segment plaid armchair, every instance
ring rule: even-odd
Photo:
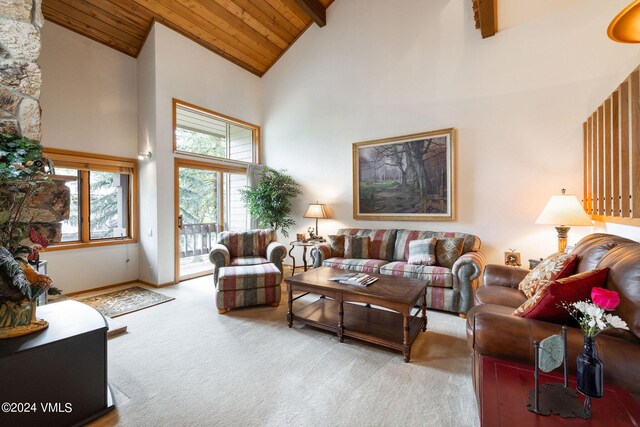
[[[214,277],[214,282],[217,286],[220,268],[234,266],[246,266],[273,263],[282,274],[282,264],[286,254],[286,246],[277,242],[277,235],[275,230],[261,229],[257,230],[241,231],[230,231],[222,232],[218,234],[217,244],[213,245],[209,258],[211,262],[215,266]]]

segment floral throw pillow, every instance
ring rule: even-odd
[[[540,281],[551,281],[570,276],[574,271],[576,267],[577,261],[576,255],[569,254],[558,252],[548,257],[537,265],[532,271],[531,270],[520,283],[518,289],[524,293],[527,298],[531,298],[537,291],[542,282]]]
[[[412,240],[409,244],[408,261],[410,264],[419,265],[426,265],[430,266],[436,264],[436,250],[437,238],[430,238],[428,239]]]
[[[536,293],[513,312],[514,316],[558,323],[572,322],[572,318],[569,312],[563,305],[585,300],[589,298],[593,288],[606,286],[609,268],[605,268],[581,273],[553,281],[549,280],[540,280]]]
[[[368,259],[369,255],[370,237],[366,236],[345,236],[345,243],[344,256],[345,258],[364,259]]]
[[[452,268],[454,263],[461,255],[464,248],[464,238],[438,238],[436,246],[436,255],[437,265],[448,268]]]
[[[330,256],[333,257],[344,257],[345,247],[345,235],[328,235],[327,239],[330,246],[331,251]]]

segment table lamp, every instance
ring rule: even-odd
[[[324,204],[319,204],[318,202],[314,203],[309,204],[309,206],[305,214],[304,213],[304,218],[316,218],[315,231],[315,237],[320,238],[318,231],[318,219],[327,219],[328,217],[326,208]]]
[[[558,252],[564,252],[566,248],[568,232],[571,226],[588,226],[592,225],[591,218],[587,215],[579,201],[575,195],[567,194],[565,189],[562,189],[562,194],[552,196],[536,221],[537,224],[541,224],[556,225],[556,229],[558,233]]]

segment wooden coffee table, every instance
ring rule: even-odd
[[[391,276],[372,274],[380,279],[367,287],[339,284],[328,279],[346,271],[327,267],[321,267],[286,278],[288,297],[288,312],[287,318],[289,328],[295,320],[319,328],[337,333],[340,342],[344,341],[345,336],[403,351],[405,362],[409,362],[411,347],[420,330],[425,331],[427,326],[426,307],[426,281]],[[292,302],[310,293],[321,295],[318,300],[303,307],[294,314]],[[420,310],[412,317],[411,310],[422,298]],[[293,299],[293,291],[306,292]],[[371,305],[387,308],[394,311],[371,307]]]

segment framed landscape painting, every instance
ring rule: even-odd
[[[369,220],[453,221],[455,217],[454,172],[454,151],[455,135],[454,128],[373,141],[353,143],[353,201],[354,219]]]

